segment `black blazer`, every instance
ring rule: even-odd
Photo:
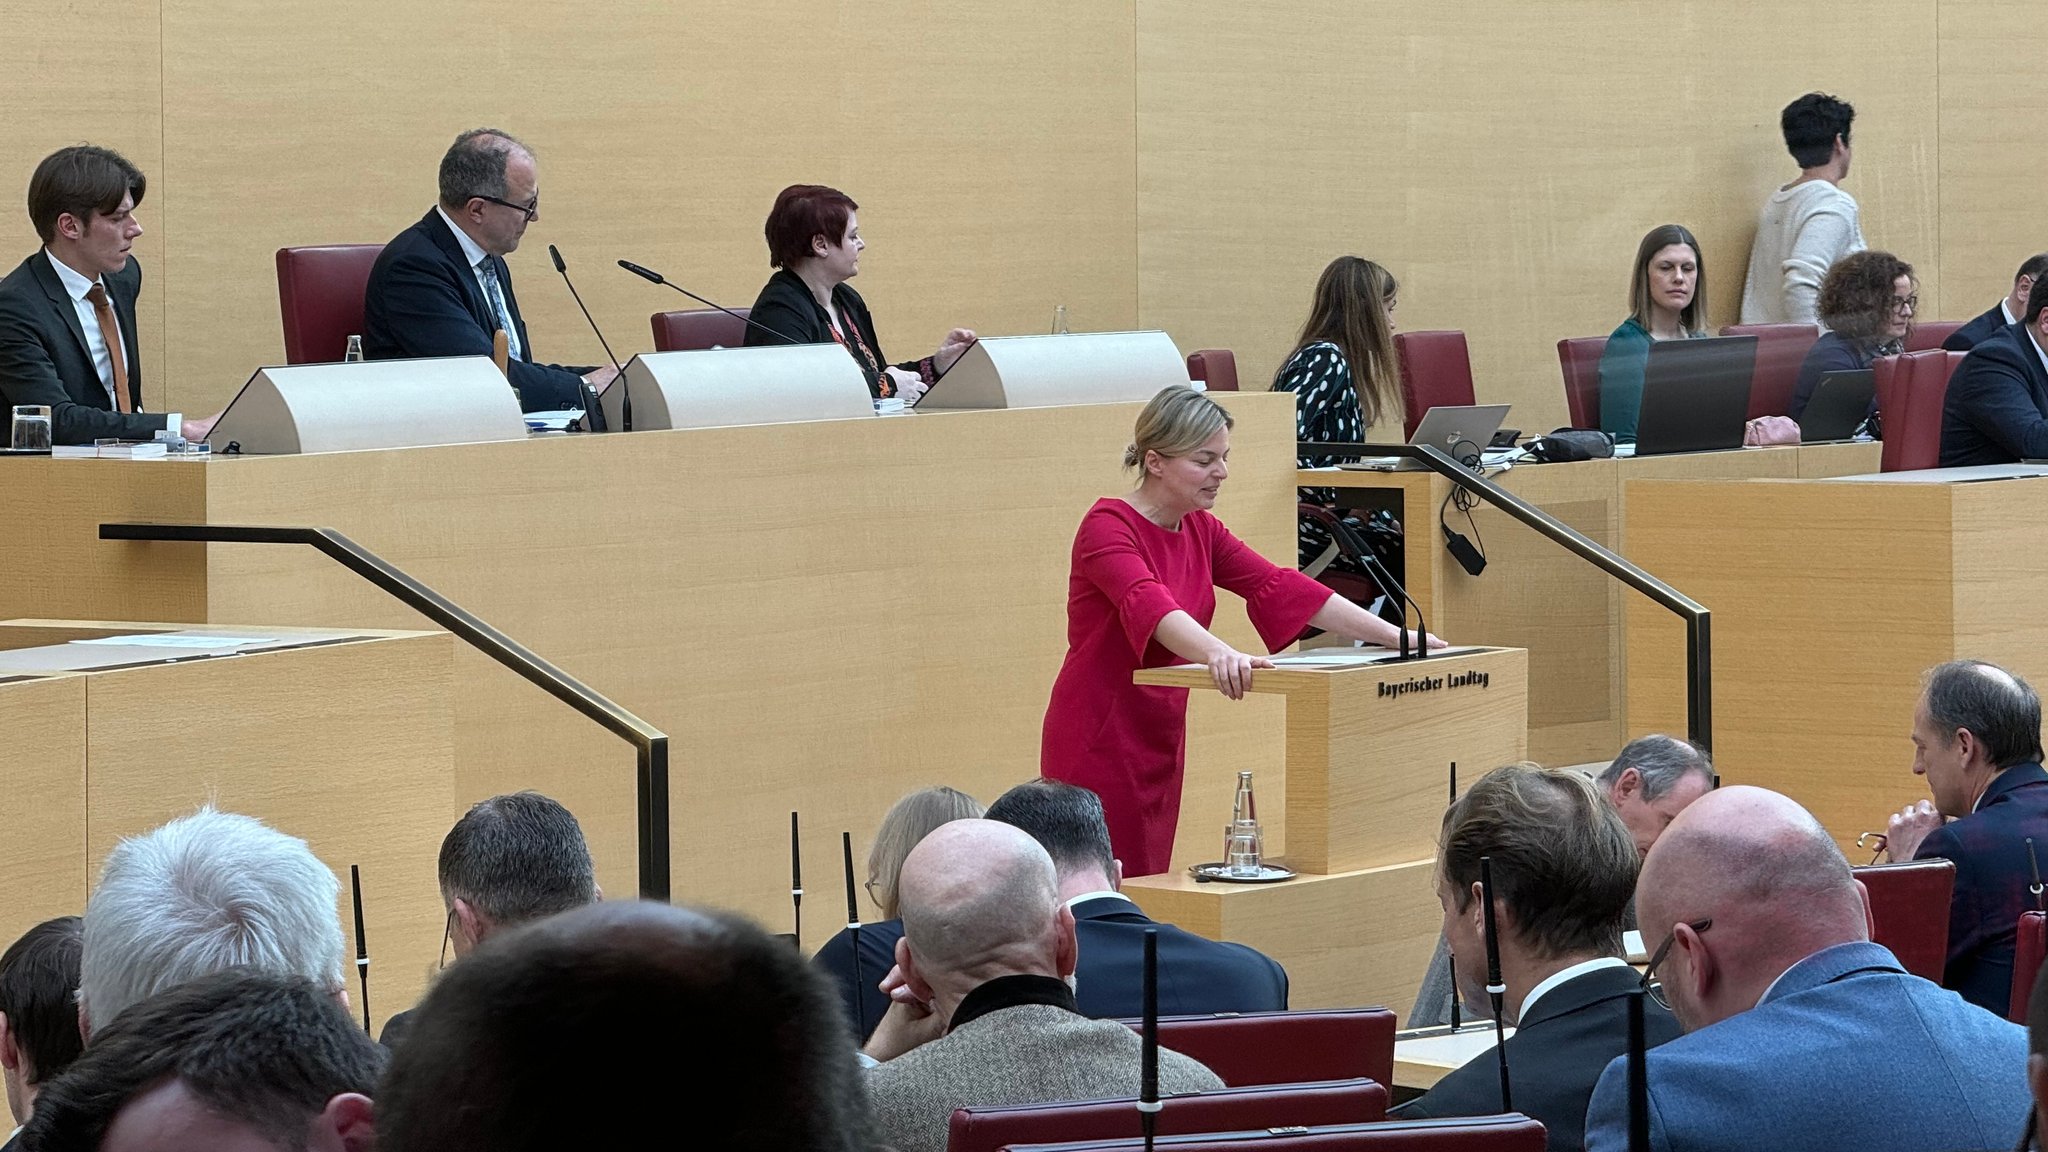
[[[454,233],[435,210],[429,210],[423,218],[388,243],[375,263],[365,289],[363,347],[365,357],[370,360],[491,355],[496,322]],[[533,363],[532,348],[513,290],[508,266],[500,257],[492,257],[520,347],[520,355],[508,365],[508,375],[525,412],[590,407],[581,375],[591,369]]]
[[[2048,371],[2024,325],[2006,326],[1974,347],[1952,376],[1945,397],[1942,417],[1939,466],[1948,467],[2014,463],[2024,459],[2048,458]]]
[[[1948,336],[1941,346],[1944,350],[1966,352],[2007,326],[2002,302],[1969,321]]]
[[[773,346],[779,343],[816,344],[836,342],[828,315],[798,275],[786,268],[777,271],[764,286],[754,302],[748,319],[789,339],[780,342],[753,326],[746,328],[745,346]],[[843,282],[833,288],[833,303],[840,315],[850,322],[864,348],[848,345],[848,350],[865,375],[871,395],[878,398],[895,395],[895,386],[883,370],[888,365],[877,340],[871,314],[858,292]],[[928,387],[936,378],[932,358],[895,365],[903,370],[919,374]]]
[[[39,249],[0,282],[0,400],[6,405],[47,405],[51,408],[53,442],[70,446],[105,438],[148,441],[167,426],[163,414],[117,413],[95,368],[75,306],[45,253]],[[125,269],[102,278],[121,330],[132,407],[141,408],[141,375],[135,306],[141,283],[140,263],[131,256]]]
[[[1585,1119],[1594,1088],[1608,1064],[1628,1051],[1627,995],[1640,984],[1638,974],[1630,967],[1612,967],[1583,974],[1545,993],[1507,1042],[1513,1107],[1545,1125],[1549,1152],[1574,1152],[1584,1147]],[[1422,1096],[1392,1110],[1390,1116],[1403,1119],[1490,1115],[1501,1111],[1498,1055],[1491,1049],[1444,1077]],[[1650,1001],[1645,1003],[1645,1036],[1651,1048],[1680,1036],[1681,1029],[1670,1013]]]

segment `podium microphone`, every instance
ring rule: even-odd
[[[857,1037],[867,1037],[864,1008],[865,988],[861,967],[860,921],[853,867],[850,832],[842,832],[842,849],[848,922],[846,927],[851,936],[853,1004]]]
[[[669,287],[690,298],[736,319],[754,329],[767,334],[784,344],[797,345],[802,343],[783,333],[776,331],[694,293],[666,279],[659,273],[629,261],[621,259],[616,262],[620,267],[655,284]]]
[[[1508,1056],[1505,1050],[1504,999],[1506,988],[1502,979],[1490,862],[1490,856],[1480,856],[1479,861],[1481,872],[1481,895],[1488,970],[1487,988],[1495,1027],[1501,1095],[1501,1112],[1513,1112]]]
[[[549,244],[547,249],[555,268],[564,280],[580,309],[599,340],[615,370],[614,383],[623,388],[623,370],[574,286],[567,272],[565,263],[555,245]],[[595,386],[583,381],[581,387],[586,394],[587,408],[584,427],[595,433],[607,430],[600,399]],[[630,416],[624,416],[622,421],[630,430]]]
[[[353,904],[356,953],[356,965],[360,980],[362,1020],[366,1035],[372,1035],[368,991],[369,958],[366,949],[364,915],[359,866],[351,863],[351,883]]]
[[[1398,653],[1398,658],[1404,661],[1411,658],[1407,625],[1408,609],[1413,609],[1419,627],[1414,659],[1429,658],[1427,625],[1419,605],[1409,595],[1399,581],[1395,580],[1370,547],[1341,516],[1333,516],[1331,521],[1345,548],[1353,552],[1367,572],[1402,607]]]

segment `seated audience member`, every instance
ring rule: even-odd
[[[864,247],[855,213],[859,205],[842,192],[825,186],[797,184],[781,190],[764,228],[774,273],[751,305],[750,320],[768,330],[748,326],[745,339],[746,346],[782,344],[767,332],[779,333],[791,344],[839,343],[855,359],[873,396],[917,400],[977,339],[972,329],[951,329],[935,353],[917,361],[891,366],[883,356],[868,307],[848,281],[859,273],[860,254]]]
[[[891,1001],[879,986],[895,964],[895,945],[903,935],[896,891],[903,858],[933,829],[952,820],[982,817],[984,808],[974,798],[947,786],[924,788],[898,799],[881,821],[867,859],[865,888],[869,897],[882,914],[882,921],[863,924],[859,931],[859,981],[855,981],[855,932],[844,928],[817,950],[812,963],[836,981],[861,1042],[880,1021]]]
[[[253,818],[207,808],[117,844],[107,858],[84,915],[79,998],[80,1024],[88,1043],[127,1008],[169,987],[235,966],[310,980],[346,1004],[343,933],[338,916],[339,881],[301,840],[278,831]]]
[[[1652,229],[1639,244],[1631,280],[1629,316],[1611,334],[1599,364],[1600,428],[1622,442],[1634,441],[1649,351],[1653,342],[1696,338],[1709,335],[1704,280],[1704,259],[1697,238],[1682,225],[1668,224]]]
[[[755,1152],[855,1152],[869,1148],[867,1110],[850,1036],[828,983],[781,940],[736,917],[638,901],[614,901],[577,909],[503,934],[446,972],[420,1004],[411,1035],[395,1055],[376,1095],[380,1152],[550,1152],[672,1147]]]
[[[867,1073],[880,1142],[903,1152],[944,1152],[951,1113],[960,1107],[1010,1105],[1135,1095],[1140,1086],[1140,1037],[1124,1024],[1080,1016],[1068,980],[1075,968],[1074,916],[1059,900],[1054,865],[1044,849],[1019,829],[989,820],[962,820],[938,828],[912,851],[904,864],[900,886],[905,935],[897,950],[901,984],[890,1010],[864,1051],[880,1063]],[[1205,1067],[1179,1053],[1159,1051],[1159,1090],[1164,1094],[1221,1089],[1222,1081]]]
[[[445,936],[459,960],[498,932],[593,902],[599,898],[591,856],[576,818],[559,803],[534,791],[496,796],[474,805],[447,833],[439,851],[438,871],[442,900],[447,910]],[[379,1039],[389,1049],[401,1045],[410,1025],[412,1011],[396,1013],[387,1022]]]
[[[1447,811],[1439,843],[1437,889],[1444,913],[1444,934],[1461,965],[1458,975],[1467,1001],[1484,1001],[1487,969],[1479,859],[1490,856],[1506,1023],[1517,1030],[1507,1041],[1513,1108],[1543,1123],[1551,1152],[1582,1148],[1585,1116],[1594,1085],[1609,1062],[1629,1048],[1628,996],[1640,986],[1622,951],[1623,922],[1634,891],[1638,858],[1629,830],[1591,782],[1574,771],[1515,764],[1488,773]],[[1488,1115],[1504,1111],[1496,1052],[1476,1057],[1394,1112],[1400,1118]],[[1646,1007],[1646,1039],[1653,1047],[1680,1034],[1668,1010],[1651,1004]]]
[[[1818,318],[1817,298],[1826,275],[1838,260],[1864,249],[1857,201],[1839,186],[1849,171],[1851,160],[1850,135],[1855,110],[1846,102],[1816,91],[1794,100],[1781,112],[1781,130],[1785,146],[1801,169],[1800,178],[1774,191],[1761,212],[1749,262],[1740,311],[1742,324],[1812,323]]]
[[[1805,810],[1783,795],[1752,787],[1725,787],[1705,796],[1678,817],[1645,859],[1637,890],[1638,907],[1660,992],[1687,1033],[1646,1054],[1651,1148],[1805,1152],[1820,1148],[1891,1152],[2011,1148],[2019,1135],[2027,1098],[2024,1030],[1904,970],[1889,951],[1868,941],[1868,908],[1835,841]],[[1592,1152],[1620,1152],[1628,1147],[1627,1058],[1621,1057],[1603,1072],[1588,1108],[1585,1145]]]
[[[45,921],[29,930],[0,955],[0,1070],[11,1115],[22,1121],[32,1114],[39,1088],[75,1061],[82,1047],[76,1004],[82,933],[80,917],[68,916]],[[0,1152],[18,1152],[19,1131],[0,1147]]]
[[[1876,357],[1900,354],[1918,304],[1912,267],[1886,251],[1864,251],[1844,258],[1829,271],[1820,295],[1821,317],[1829,329],[1814,343],[1801,365],[1787,415],[1796,420],[1801,416],[1825,373],[1866,369]]]
[[[1378,263],[1356,256],[1341,256],[1329,263],[1317,280],[1310,312],[1293,350],[1276,374],[1270,391],[1295,393],[1298,442],[1363,443],[1370,429],[1400,428],[1404,412],[1394,335],[1398,285],[1394,277]],[[1324,522],[1304,515],[1298,523],[1299,566],[1307,570],[1335,545]],[[1298,468],[1330,467],[1359,458],[1354,454],[1314,454],[1297,457]],[[1337,500],[1334,488],[1301,489],[1300,501],[1332,508]],[[1331,564],[1349,569],[1349,558],[1332,556]]]
[[[1278,963],[1246,945],[1209,940],[1174,926],[1152,921],[1120,889],[1123,868],[1113,855],[1100,797],[1083,787],[1041,778],[1013,787],[990,806],[986,819],[1015,826],[1036,840],[1053,859],[1059,896],[1074,917],[1079,953],[1074,979],[1079,1012],[1095,1018],[1136,1018],[1143,1014],[1143,940],[1146,929],[1157,929],[1158,1012],[1161,1016],[1286,1010],[1288,986],[1286,973]]]
[[[1600,794],[1606,798],[1629,831],[1641,859],[1676,815],[1713,787],[1715,771],[1707,754],[1689,741],[1662,734],[1650,734],[1629,742],[1597,777]],[[1441,935],[1407,1022],[1410,1028],[1449,1024],[1452,991],[1447,941]],[[1464,1001],[1468,1019],[1485,1015],[1484,999]],[[1637,926],[1632,900],[1624,913],[1624,930]]]
[[[2021,323],[2001,330],[1975,345],[1949,380],[1943,407],[1939,466],[1954,467],[2012,463],[2048,457],[2048,277],[2034,282]]]
[[[27,1152],[369,1152],[377,1146],[370,1097],[384,1062],[384,1052],[361,1031],[325,986],[297,977],[240,969],[212,973],[145,999],[94,1035],[91,1045],[73,1066],[46,1086],[21,1140]]]
[[[166,415],[143,413],[136,308],[143,272],[129,249],[143,231],[134,214],[146,191],[146,178],[133,164],[109,149],[80,145],[60,149],[43,159],[31,176],[27,199],[30,219],[43,245],[0,282],[0,408],[36,404],[50,407],[52,440],[58,445],[87,445],[106,437],[147,442],[164,430],[198,441],[209,433],[213,419],[177,421]]]
[[[1942,348],[1949,351],[1966,352],[2001,329],[2020,323],[2025,313],[2027,300],[2033,284],[2048,272],[2048,253],[2041,253],[2028,258],[2016,273],[2010,292],[1991,308],[1958,328],[1943,341]]]
[[[604,387],[616,374],[614,367],[565,367],[537,362],[513,289],[506,257],[518,248],[528,224],[539,218],[536,160],[530,148],[503,131],[483,127],[461,133],[440,160],[438,205],[387,244],[375,263],[365,289],[363,354],[370,360],[492,355],[494,332],[507,332],[509,348],[508,378],[525,412],[584,408],[594,403],[587,386]]]
[[[2048,774],[2042,767],[2041,700],[2029,684],[1993,664],[1967,660],[1942,664],[1929,672],[1912,721],[1913,772],[1926,778],[1933,801],[1922,800],[1890,818],[1886,849],[1891,860],[1948,859],[1956,866],[1943,985],[1971,1002],[2001,1015],[2009,1008],[2018,918],[2035,905],[2028,887],[2034,874],[2026,841],[2032,839],[2048,857]]]

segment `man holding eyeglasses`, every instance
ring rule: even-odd
[[[507,374],[525,412],[582,409],[592,405],[585,385],[603,388],[616,374],[615,368],[573,368],[535,362],[504,257],[517,249],[528,224],[539,218],[537,167],[532,151],[515,138],[497,129],[481,128],[461,133],[441,159],[438,206],[384,247],[365,288],[364,354],[369,360],[491,355],[494,331],[507,332],[510,357]]]
[[[2028,1107],[2025,1031],[1904,970],[1888,950],[1869,941],[1867,906],[1840,848],[1807,811],[1783,795],[1752,787],[1722,787],[1682,812],[1648,853],[1636,890],[1644,940],[1658,944],[1644,982],[1654,979],[1687,1034],[1650,1051],[1646,1056],[1651,1148],[1802,1152],[1821,1148],[1881,1152],[1918,1152],[2013,1147]],[[1618,1057],[1600,1077],[1585,1119],[1589,1152],[1623,1152],[1629,1135],[1627,1059]]]

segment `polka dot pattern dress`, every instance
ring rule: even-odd
[[[1334,343],[1318,342],[1307,345],[1293,355],[1280,372],[1271,390],[1297,393],[1297,439],[1301,441],[1361,442],[1366,429],[1348,361]],[[1319,522],[1303,517],[1298,528],[1299,564],[1305,566],[1323,553],[1331,542],[1330,533]],[[1355,455],[1307,455],[1297,458],[1299,468],[1328,467],[1358,459]],[[1328,506],[1336,503],[1334,488],[1304,488],[1300,490],[1300,501]]]

